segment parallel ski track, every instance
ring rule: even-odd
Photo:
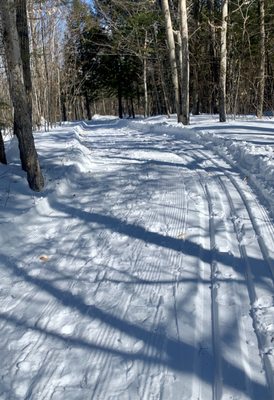
[[[203,259],[203,252],[207,245],[207,240],[204,236],[203,230],[206,231],[208,227],[205,223],[204,215],[208,212],[205,206],[205,202],[203,202],[204,209],[200,209],[198,214],[199,222],[199,230],[200,248],[197,260],[197,283],[194,302],[198,301],[198,305],[195,318],[195,328],[193,333],[195,337],[195,346],[196,350],[194,355],[193,366],[192,391],[192,399],[206,399],[212,398],[213,391],[209,390],[209,385],[203,382],[203,379],[208,379],[203,376],[206,375],[204,368],[205,368],[202,355],[208,353],[207,344],[204,342],[206,321],[206,315],[208,310],[207,303],[210,298],[209,292],[205,286],[205,282],[209,281],[210,275],[206,272],[206,268]],[[199,188],[204,194],[204,187],[199,180],[197,183],[197,189],[199,192]]]
[[[97,381],[93,390],[91,398],[107,398],[108,384],[107,386],[108,378],[112,374],[111,363],[112,355],[105,353],[97,353],[93,358],[93,363],[101,366],[100,373],[98,373]],[[110,326],[108,324],[100,335],[100,344],[103,345],[114,348],[116,338],[114,334],[116,330]],[[121,320],[125,320],[127,316],[129,306],[133,297],[132,293],[128,298],[128,300],[123,307],[123,311],[120,310],[120,314],[119,317]],[[137,261],[142,251],[142,245],[139,239],[134,241],[135,247],[132,252],[137,253],[136,258]],[[141,286],[141,284],[137,284],[137,291]],[[153,218],[152,214],[148,219],[148,221]]]
[[[203,189],[208,202],[208,212],[210,217],[209,221],[210,239],[210,247],[212,251],[211,272],[211,301],[212,323],[213,347],[215,362],[215,375],[213,387],[213,400],[220,400],[222,396],[222,378],[221,357],[218,306],[216,299],[218,292],[218,287],[215,283],[217,268],[216,260],[214,256],[215,240],[215,225],[212,202],[209,189],[201,174],[198,174]],[[212,164],[218,167],[219,169],[233,185],[247,211],[257,239],[263,257],[268,266],[273,280],[273,266],[263,239],[260,235],[260,230],[257,224],[256,219],[253,215],[250,204],[250,199],[248,199],[241,189],[235,178],[227,173],[224,168],[221,167],[218,162],[211,160]],[[269,387],[274,399],[273,380],[273,372],[269,361],[267,355],[263,354],[262,347],[262,342],[261,335],[257,326],[255,317],[251,313],[254,329],[257,336],[258,343]],[[250,298],[250,304],[252,305],[256,299],[256,292],[247,260],[247,257],[244,246],[239,241],[239,249],[243,259],[245,259],[247,268],[246,277],[248,293]],[[235,207],[224,183],[222,179],[218,178],[220,186],[228,199],[231,211],[234,215],[236,212]],[[253,202],[255,202],[269,230],[272,232],[272,227],[269,221],[266,217],[263,207],[253,198]],[[140,393],[140,398],[148,398],[149,394],[149,384],[148,380]],[[150,269],[143,278],[150,280],[151,273],[155,279],[155,270]],[[206,161],[207,156],[204,152],[197,150],[193,150],[194,155],[197,159],[197,153],[201,154]],[[176,285],[174,285],[173,290],[175,314],[176,319]],[[158,321],[157,314],[160,308],[160,303],[159,303],[153,324],[156,327],[161,318]],[[137,259],[142,251],[139,241],[135,241],[137,244]],[[142,372],[146,376],[149,372],[147,364]],[[102,394],[108,388],[102,387],[97,393]],[[143,289],[141,283],[137,288],[141,293]],[[153,343],[148,342],[148,350],[153,347]],[[177,328],[177,333],[179,338],[179,333],[178,322],[176,322]],[[160,294],[159,286],[157,293],[153,292],[156,296]],[[185,228],[183,228],[183,234],[185,234]],[[126,309],[123,317],[126,317]],[[184,220],[182,226],[186,224]],[[235,234],[237,233],[235,226]]]
[[[273,373],[274,375],[269,357],[263,350],[263,343],[264,341],[259,330],[256,318],[255,319],[253,307],[251,308],[250,314],[253,320],[253,325],[256,336],[258,341],[260,353],[263,363],[269,387],[274,399],[274,380]],[[250,268],[246,251],[245,245],[239,243],[239,249],[242,256],[245,260],[246,268],[246,277],[251,306],[252,306],[257,299],[256,292],[256,288],[253,282],[252,275]],[[236,210],[233,203],[232,199],[226,187],[220,177],[220,183],[227,197],[233,214],[236,215]],[[269,261],[268,257],[264,254],[264,248],[261,244],[263,243],[262,238],[256,234],[258,243],[262,252],[264,259],[269,266],[268,260]],[[246,207],[247,210],[251,218],[250,219],[252,223],[253,217],[251,216],[249,207]],[[238,192],[242,199],[241,192],[238,186]],[[238,185],[233,185],[237,189]],[[272,272],[271,268],[270,270],[271,274]],[[254,223],[253,226],[254,229]],[[236,226],[235,229],[236,232]]]
[[[258,342],[259,353],[261,357],[265,372],[270,392],[271,398],[274,398],[274,373],[268,355],[263,352],[263,338],[259,330],[252,306],[256,300],[256,289],[253,281],[252,276],[247,258],[245,247],[239,242],[239,250],[246,264],[246,279],[248,292],[250,300],[251,310],[250,315],[252,319],[254,329]],[[246,209],[255,233],[263,257],[269,269],[269,271],[273,280],[273,265],[268,254],[267,250],[253,214],[247,198],[234,177],[226,172],[226,170],[215,161],[211,159],[211,163],[218,168],[222,173],[231,183],[240,197],[244,206]],[[216,360],[214,391],[214,400],[219,400],[221,395],[221,381],[220,356],[218,324],[218,304],[216,303],[217,289],[214,288],[214,278],[212,281],[212,317],[213,343]],[[261,211],[265,209],[254,199],[254,195],[250,193],[250,197],[257,206],[266,224],[272,232],[272,226],[268,218],[266,218],[265,212]],[[230,195],[229,194],[223,182],[219,176],[219,182],[228,199],[232,212],[235,216],[236,211]],[[209,207],[209,214],[212,209],[212,205],[209,192],[207,186],[205,186]],[[205,160],[208,160],[207,156],[202,150],[196,150],[196,152],[202,155]],[[210,221],[210,231],[214,230],[214,216]],[[212,271],[212,276],[214,276],[215,269],[213,260]],[[211,243],[211,248],[214,249],[214,238]],[[197,155],[193,154],[194,159]]]
[[[161,261],[149,268],[145,268],[139,283],[137,282],[135,286],[135,295],[144,295],[148,298],[152,296],[154,299],[158,299],[158,303],[151,327],[152,331],[156,329],[160,322],[162,317],[162,295],[161,297],[162,287],[160,284],[154,285],[144,285],[142,281],[160,281],[161,277]],[[167,217],[165,212],[162,217],[166,228],[166,232],[168,232],[170,220],[174,219],[178,222],[173,228],[172,234],[176,237],[182,234],[184,238],[187,230],[187,223],[188,216],[186,196],[184,188],[182,197],[177,195],[173,202],[176,206],[172,208],[172,213]],[[104,355],[98,361],[104,366],[98,379],[95,390],[92,395],[92,398],[102,398],[108,394],[108,388],[106,384],[112,373],[111,366],[111,361],[108,356]],[[146,377],[150,376],[150,370],[153,366],[149,363],[143,363],[136,378],[141,379],[139,387],[139,399],[148,399],[153,395],[150,393],[152,381]],[[157,344],[153,335],[148,334],[148,339],[145,345],[144,350],[147,357],[154,356],[161,358],[165,353],[165,343],[159,343],[160,336],[156,335]],[[142,241],[134,239],[134,245],[131,250],[134,255],[135,261],[131,263],[130,269],[128,271],[131,275],[136,275],[136,265],[140,265],[144,249]],[[175,323],[177,326],[177,339],[182,340],[178,325],[177,316],[177,309],[176,301],[178,285],[180,277],[180,271],[172,270],[175,275],[175,279],[172,290],[174,299],[174,309]],[[149,216],[143,212],[143,218],[145,218],[145,226],[148,227],[158,218],[159,223],[159,216],[156,211],[151,212]],[[168,251],[170,259],[170,265],[177,265],[182,255],[176,253],[172,250]],[[160,383],[164,385],[164,375],[167,368],[162,365],[157,366]],[[195,375],[200,367],[197,362],[193,359],[193,366],[194,368],[193,375]],[[198,296],[199,289],[200,271],[197,271],[197,281],[196,296]],[[197,387],[197,379],[194,377],[195,383],[193,381],[193,392],[202,392]],[[160,199],[164,204],[168,204],[166,191]],[[128,306],[124,311],[123,318],[127,318]],[[162,389],[159,388],[160,394]],[[200,379],[198,383],[200,386]]]
[[[201,184],[204,185],[206,197],[208,201],[210,239],[212,256],[211,263],[211,304],[212,326],[212,340],[214,359],[214,369],[213,392],[212,399],[221,399],[226,390],[223,386],[227,378],[223,370],[223,352],[222,335],[220,331],[220,324],[225,323],[226,319],[223,314],[219,312],[219,307],[218,299],[221,294],[222,297],[222,283],[220,289],[219,274],[224,268],[220,268],[219,263],[216,258],[216,248],[218,248],[218,233],[217,224],[215,220],[215,208],[222,204],[215,203],[210,193],[215,193],[217,202],[217,200],[221,201],[221,197],[216,195],[221,192],[220,191],[218,177],[205,176],[199,172],[198,174],[201,178]],[[252,392],[251,386],[248,378],[250,375],[249,365],[245,363],[244,356],[241,361],[245,371],[246,371],[245,380],[246,388],[249,398],[253,398],[251,394]],[[245,338],[245,330],[242,331],[243,327],[240,323],[241,315],[240,309],[235,303],[233,307],[234,309],[234,314],[238,324],[241,326],[241,332],[238,333],[239,338],[242,334]],[[235,290],[233,281],[231,281],[230,286]],[[238,345],[235,344],[235,349],[241,346],[240,341]],[[228,227],[226,226],[225,235],[227,235],[229,231],[227,231]],[[239,351],[244,353],[245,349],[240,348]],[[222,206],[221,209],[216,209],[220,211],[224,210]],[[217,219],[218,214],[217,212],[216,217]]]
[[[139,284],[137,280],[135,287],[135,295],[140,297],[145,294],[145,298],[152,298],[157,299],[156,313],[154,315],[152,324],[150,328],[152,332],[156,330],[163,316],[162,303],[162,288],[161,284],[151,285],[145,285],[142,281],[161,281],[161,261],[159,260],[156,264],[148,268],[149,264],[142,270],[143,272]],[[150,376],[150,369],[156,367],[158,371],[157,374],[162,377],[160,380],[162,386],[164,379],[165,370],[164,359],[162,364],[153,367],[153,364],[147,362],[142,364],[137,378],[141,380],[139,388],[139,399],[147,399],[151,397],[150,389],[151,385],[150,379],[146,378]],[[154,333],[148,334],[148,340],[147,340],[144,348],[145,354],[148,358],[155,356],[160,359],[164,356],[165,342],[158,343],[161,336],[156,335],[156,339],[152,337]],[[141,263],[142,259],[141,255],[144,253],[144,243],[139,240],[134,240],[134,245],[131,252],[135,255],[135,262],[132,263],[128,272],[133,275],[136,275],[135,267]],[[183,203],[181,205],[182,199],[180,196],[176,199],[180,203],[177,208],[173,208],[172,214],[166,220],[166,214],[163,215],[164,223],[166,226],[166,230],[168,231],[169,218],[177,217],[178,225],[172,229],[176,230],[172,233],[177,234],[181,231],[181,226],[179,223],[181,219],[180,215],[177,215],[179,209],[182,214],[182,217],[186,216]],[[145,226],[150,227],[156,219],[159,223],[159,217],[157,210],[150,212],[149,217],[143,213],[142,214],[145,219]],[[107,388],[105,384],[107,376],[101,382],[93,395],[101,396],[107,394]],[[180,256],[173,251],[169,251],[170,265],[177,264],[173,261]],[[165,193],[161,198],[164,204],[168,204]],[[186,227],[186,219],[183,223],[183,230],[185,233]],[[176,292],[177,280],[173,286]],[[127,309],[125,312],[124,319],[127,315]],[[111,374],[111,369],[109,369],[109,374]],[[157,389],[161,392],[161,388]],[[178,275],[176,279],[178,280]]]
[[[213,346],[214,368],[213,396],[213,400],[220,400],[222,396],[222,382],[221,359],[221,351],[219,327],[219,317],[218,304],[216,300],[218,295],[218,287],[216,284],[215,280],[217,269],[217,262],[214,255],[216,246],[215,237],[215,228],[212,199],[207,184],[203,180],[201,173],[198,172],[199,179],[202,187],[203,187],[208,204],[209,225],[210,243],[210,248],[212,253],[211,266],[211,305],[212,327],[212,340]]]
[[[214,217],[212,211],[212,201],[207,183],[204,182],[201,174],[199,174],[200,182],[208,202],[209,221],[210,237],[210,246],[213,255],[211,265],[211,297],[212,319],[213,346],[215,358],[215,377],[213,387],[213,396],[214,400],[221,400],[222,392],[222,379],[220,347],[219,318],[218,313],[218,304],[216,300],[218,292],[218,288],[215,282],[216,268],[217,270],[216,261],[214,257],[215,239],[215,226]],[[238,192],[247,211],[258,241],[263,256],[271,272],[273,279],[273,267],[264,242],[260,235],[259,229],[257,225],[256,220],[253,216],[249,202],[245,195],[234,178],[226,173],[225,169],[220,166],[217,162],[211,160],[230,181]],[[252,313],[253,324],[257,337],[260,351],[269,386],[273,394],[273,373],[271,370],[271,366],[267,360],[267,356],[262,354],[262,341],[260,338],[260,333],[256,325],[256,321]],[[247,285],[251,306],[256,299],[255,289],[252,281],[252,277],[248,267],[248,263],[246,261],[247,269]],[[232,213],[235,213],[235,208],[223,182],[220,178],[219,183],[228,199]],[[146,385],[140,388],[140,398],[148,398],[149,394],[149,382],[146,380]],[[155,280],[155,270],[149,269],[142,279],[150,280],[152,275]],[[107,387],[99,385],[96,391],[97,395],[107,394]],[[160,306],[160,301],[152,325],[157,326],[162,316],[157,316]],[[142,247],[139,240],[135,240],[137,247],[137,260],[142,251]],[[263,208],[256,202],[262,214],[267,226],[271,229],[271,226],[263,213]],[[243,258],[247,261],[247,256],[243,247],[239,242],[239,247]],[[176,313],[176,284],[173,288],[175,315]],[[141,374],[148,375],[150,366],[144,365],[145,369],[144,368]],[[197,151],[206,160],[207,156],[204,152],[195,150],[196,154],[193,158],[197,157]],[[149,352],[154,344],[147,341],[147,351]],[[137,291],[143,292],[142,282],[137,287]],[[160,295],[160,284],[156,293],[154,289],[154,296]],[[110,368],[105,377],[101,382],[105,380],[110,373]],[[177,324],[177,332],[179,337],[178,321]],[[126,309],[123,318],[126,317],[127,311]],[[183,234],[185,234],[185,228],[183,228]],[[187,222],[183,221],[183,226]]]
[[[141,281],[150,281],[160,279],[160,270],[159,265],[153,265],[153,268],[147,268],[145,274],[140,278],[140,282],[136,281],[134,296],[140,295],[145,291],[147,298],[151,296],[158,298],[158,303],[151,328],[152,333],[157,328],[162,316],[162,311],[160,306],[161,300],[161,296],[159,296],[160,289],[160,285],[155,286],[153,285],[144,285]],[[96,358],[96,362],[101,364],[102,368],[98,376],[96,385],[92,393],[92,398],[107,398],[107,392],[109,388],[107,384],[112,373],[111,362],[112,356],[105,353],[103,354],[98,354]],[[135,257],[135,261],[131,263],[129,270],[127,271],[130,275],[135,276],[136,272],[135,268],[142,258],[141,256],[144,249],[144,244],[140,239],[135,239],[131,250]],[[143,385],[139,387],[140,392],[138,397],[141,399],[149,398],[148,395],[149,381],[146,379],[149,375],[149,371],[152,365],[144,362],[142,369],[139,373],[138,380],[140,376],[144,380]],[[154,349],[157,345],[153,338],[153,333],[149,334],[145,346],[144,353],[148,358],[154,356]],[[146,226],[150,226],[157,217],[156,212],[149,212],[149,215],[145,215],[145,209],[143,209],[139,218],[139,224],[144,217]],[[133,298],[133,294],[132,293],[123,311],[119,318],[126,320],[130,303]],[[107,333],[106,338],[112,338],[115,336],[109,332],[112,328],[106,327]],[[114,339],[107,342],[108,346],[114,345]],[[106,345],[105,339],[99,341]],[[136,191],[136,198],[137,194],[137,188]]]

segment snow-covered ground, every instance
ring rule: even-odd
[[[94,400],[206,400],[235,399],[274,400],[274,293],[273,289],[274,259],[273,191],[274,183],[274,121],[245,118],[221,124],[212,115],[192,118],[190,127],[184,128],[171,119],[160,117],[134,121],[97,117],[92,122],[67,124],[48,133],[41,132],[35,136],[46,183],[43,193],[33,193],[28,189],[24,175],[19,166],[16,142],[7,142],[9,165],[0,168],[0,400]]]

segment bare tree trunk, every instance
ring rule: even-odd
[[[234,118],[236,117],[238,110],[238,103],[239,91],[241,75],[241,68],[242,64],[241,60],[239,60],[238,65],[238,69],[237,76],[235,80],[235,93],[233,105],[233,110]]]
[[[265,61],[266,63],[265,45],[265,4],[264,0],[259,0],[259,4],[260,8],[259,7],[260,19],[260,63],[259,78],[258,97],[257,116],[258,118],[262,118],[263,114],[264,96],[265,80]]]
[[[41,114],[42,114],[41,110],[42,108],[41,103],[41,99],[39,95],[39,90],[38,86],[39,85],[35,84],[34,76],[37,81],[40,75],[40,71],[38,65],[38,59],[37,55],[38,53],[37,48],[37,44],[35,38],[34,16],[33,13],[33,0],[28,2],[28,11],[29,19],[30,33],[31,43],[33,63],[32,76],[32,88],[34,101],[32,104],[32,117],[34,125],[40,129],[41,125]]]
[[[169,101],[168,99],[166,85],[164,75],[163,73],[162,60],[157,50],[158,44],[157,37],[156,26],[154,26],[154,37],[156,49],[157,61],[157,65],[158,65],[160,81],[162,89],[163,94],[164,102],[165,109],[168,117],[170,117],[171,111]]]
[[[120,119],[123,119],[123,108],[122,95],[122,91],[121,86],[122,85],[118,84],[117,94],[118,106],[118,115]]]
[[[24,82],[28,103],[30,118],[32,118],[32,86],[30,64],[30,54],[29,47],[28,28],[26,6],[26,2],[19,0],[15,0],[16,8],[16,26],[18,32],[23,70]],[[22,169],[27,172],[27,167],[25,163],[24,155],[22,153],[23,149],[19,140],[19,147]],[[17,111],[14,107],[14,134],[18,137],[18,123],[17,119],[18,119]]]
[[[181,98],[179,83],[178,74],[178,68],[176,58],[175,44],[173,30],[168,0],[162,0],[162,7],[165,19],[167,40],[169,51],[169,56],[171,67],[171,74],[173,86],[175,101],[177,116],[178,122],[182,122],[181,102],[180,98]]]
[[[103,112],[105,116],[107,114],[106,110],[106,106],[105,101],[103,96],[102,98],[102,102]],[[121,110],[122,108],[122,103],[121,105]],[[121,100],[122,102],[122,99]]]
[[[2,23],[4,43],[10,92],[10,94],[13,104],[16,117],[16,131],[18,139],[20,151],[22,166],[27,172],[27,177],[30,188],[38,192],[43,188],[44,182],[40,167],[32,133],[32,116],[30,110],[30,105],[29,96],[26,89],[28,82],[25,82],[25,76],[23,62],[28,62],[23,58],[27,56],[23,49],[22,56],[20,46],[22,42],[19,37],[16,18],[17,20],[16,4],[15,0],[7,0],[4,2],[0,0],[0,12]],[[26,13],[26,0],[20,0],[20,8]],[[29,40],[28,37],[24,39]]]
[[[143,60],[143,76],[144,94],[144,117],[146,118],[148,115],[148,97],[147,80],[147,62],[146,55]]]
[[[192,69],[193,78],[192,95],[192,115],[199,115],[200,109],[200,94],[199,85],[200,87],[199,76],[200,67],[199,60],[199,51],[197,55],[196,50],[195,53],[195,64]],[[194,28],[196,32],[197,30],[197,35],[195,35],[194,44],[194,48],[199,48],[199,42],[201,39],[198,33],[200,25],[199,23],[200,9],[200,0],[194,0],[193,3],[193,16]]]
[[[187,11],[186,0],[180,0],[179,3],[180,28],[181,36],[182,60],[181,59],[182,67],[182,80],[181,84],[182,88],[182,118],[181,122],[185,125],[189,125],[189,49],[188,32]]]
[[[88,120],[91,120],[92,118],[90,107],[90,103],[89,98],[87,93],[85,93],[85,105],[87,117]]]
[[[131,108],[132,117],[134,120],[135,117],[135,113],[133,99],[131,96],[130,100]]]
[[[207,5],[209,16],[209,30],[210,34],[209,51],[211,59],[211,65],[210,70],[211,68],[212,86],[212,90],[210,94],[210,112],[213,112],[214,114],[218,113],[218,103],[217,99],[218,95],[219,75],[219,64],[217,54],[217,49],[216,30],[214,18],[214,12],[215,4],[214,0],[208,0]]]
[[[5,164],[7,164],[6,154],[5,153],[4,140],[3,140],[1,128],[0,129],[0,163]]]
[[[155,75],[155,67],[154,67],[151,72],[152,77],[153,87],[154,90],[156,103],[155,108],[155,113],[157,114],[161,114],[162,112],[161,103],[160,99],[157,85]],[[153,103],[155,103],[154,101]]]
[[[148,115],[148,95],[147,76],[147,58],[146,54],[147,46],[147,32],[146,30],[145,35],[144,49],[143,68],[143,76],[144,94],[144,117],[147,117]]]
[[[167,93],[167,90],[165,80],[161,63],[161,60],[158,59],[159,68],[160,76],[161,85],[163,94],[165,107],[166,113],[169,119],[171,112],[171,108]]]
[[[30,56],[29,43],[28,26],[26,4],[26,0],[15,0],[16,8],[16,24],[19,38],[20,42],[20,47],[21,55],[23,70],[24,81],[26,92],[28,98],[28,102],[29,112],[32,116],[32,85],[30,63]]]
[[[219,118],[220,122],[226,122],[226,86],[227,64],[227,28],[228,6],[228,0],[223,0],[222,9],[222,16],[221,39],[220,62],[220,70],[219,93]]]
[[[45,38],[46,32],[45,22],[44,18],[41,18],[41,32],[42,46],[42,50],[44,66],[46,82],[45,91],[46,116],[45,126],[45,130],[49,130],[52,122],[51,113],[51,109],[50,105],[51,99],[51,86],[49,70],[48,62],[46,53],[46,49]],[[41,6],[41,10],[42,8],[42,0],[40,0]]]
[[[196,67],[194,67],[193,74],[193,86],[192,105],[192,115],[199,115],[200,111],[200,107],[199,90],[199,79],[198,68]]]

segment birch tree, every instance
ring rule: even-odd
[[[171,72],[177,115],[177,120],[185,125],[189,124],[189,53],[188,32],[187,11],[186,0],[179,0],[178,6],[179,22],[180,30],[176,33],[179,50],[179,54],[176,56],[176,46],[174,38],[174,32],[168,0],[162,0],[162,7],[165,19],[167,41],[168,45],[169,58],[171,67]]]
[[[176,55],[175,42],[174,37],[173,28],[168,0],[162,0],[162,8],[164,15],[165,19],[166,31],[167,40],[171,70],[171,74],[174,92],[174,96],[176,109],[177,117],[178,122],[182,122],[183,116],[182,118],[181,101],[181,96],[179,83],[178,70]]]
[[[23,41],[28,47],[28,35],[23,39],[19,36],[23,32],[27,35],[27,29],[22,28],[22,32],[19,32],[17,24],[18,13],[24,13],[26,16],[26,0],[7,0],[5,2],[0,0],[0,15],[2,23],[4,48],[6,60],[10,94],[12,101],[16,118],[16,128],[15,132],[17,136],[19,145],[22,168],[27,172],[27,178],[29,185],[32,190],[39,191],[43,188],[44,182],[40,167],[32,133],[32,114],[30,108],[30,97],[31,87],[28,86],[32,83],[26,81],[26,69],[29,68],[23,65],[29,62],[29,57],[26,51],[22,47]],[[27,21],[23,16],[22,20]]]
[[[219,118],[220,122],[226,122],[226,90],[227,68],[227,29],[228,7],[228,0],[223,0],[222,7],[222,20],[221,33],[220,56],[220,70],[219,93]]]

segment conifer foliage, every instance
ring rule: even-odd
[[[121,117],[133,117],[137,114],[144,116],[177,113],[179,122],[189,124],[191,113],[219,113],[221,121],[225,121],[227,113],[235,115],[253,113],[260,117],[266,112],[272,114],[274,98],[274,53],[273,2],[262,0],[233,1],[227,0],[144,0],[140,1],[132,0],[28,0],[24,1],[10,0],[1,3],[1,13],[8,9],[5,5],[25,4],[27,11],[30,52],[24,59],[30,58],[30,70],[23,68],[27,109],[31,110],[33,127],[47,129],[63,120],[91,119],[93,114],[113,114]],[[0,73],[0,122],[4,129],[13,127],[13,116],[14,98],[7,93],[7,80],[3,69]],[[21,13],[16,14],[18,35],[27,38],[19,24]],[[11,69],[6,55],[6,70],[10,83]],[[2,18],[2,32],[6,34],[6,19]],[[25,39],[20,41],[22,50],[27,43]],[[168,9],[169,27],[167,23],[167,13]],[[17,117],[15,112],[15,130]]]

